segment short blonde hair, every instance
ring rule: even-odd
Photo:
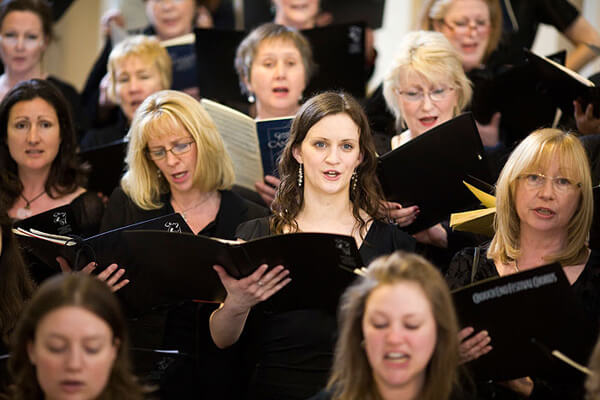
[[[166,50],[155,37],[144,35],[137,35],[125,39],[114,47],[109,56],[107,66],[109,78],[108,95],[111,100],[116,103],[120,103],[116,90],[118,66],[125,60],[130,57],[137,57],[149,64],[153,63],[158,70],[162,89],[170,89],[172,81],[172,62],[170,56]]]
[[[399,131],[404,123],[396,92],[400,89],[400,79],[403,73],[413,72],[422,76],[431,83],[438,83],[440,79],[447,79],[457,92],[457,102],[453,111],[454,116],[458,115],[471,101],[472,93],[471,81],[466,77],[459,54],[442,33],[431,31],[415,31],[407,33],[402,39],[394,63],[384,79],[383,88],[383,93],[388,107],[396,117],[396,126]]]
[[[375,400],[381,398],[363,345],[364,341],[362,322],[369,297],[379,287],[406,282],[416,283],[424,293],[430,305],[436,324],[436,346],[426,369],[425,382],[418,399],[425,400],[448,400],[452,391],[460,389],[458,367],[459,359],[458,350],[458,323],[451,295],[446,282],[439,271],[430,263],[419,255],[398,251],[393,254],[377,258],[369,266],[364,277],[357,279],[355,283],[346,290],[340,302],[339,315],[339,330],[331,376],[327,386],[333,393],[332,400]]]
[[[574,265],[584,262],[588,254],[587,239],[591,227],[593,212],[593,197],[591,175],[587,155],[578,138],[574,135],[557,129],[547,128],[535,131],[528,136],[515,148],[501,172],[496,187],[496,205],[497,209],[495,223],[496,232],[488,250],[488,257],[506,264],[515,260],[520,256],[520,221],[515,204],[517,181],[522,174],[531,172],[536,173],[542,171],[557,155],[560,162],[562,173],[580,184],[581,195],[578,206],[567,227],[567,244],[565,250],[547,257],[547,262],[559,262],[564,265]]]
[[[443,21],[449,7],[454,0],[426,0],[423,4],[419,16],[418,29],[429,30],[435,30],[434,23],[437,21]],[[484,55],[484,61],[489,57],[492,52],[496,49],[499,43],[502,32],[502,12],[499,0],[481,0],[488,6],[490,17],[490,34],[487,46]]]
[[[228,189],[233,185],[235,178],[232,161],[224,146],[222,139],[211,118],[197,100],[182,92],[171,90],[163,90],[150,95],[136,110],[129,133],[129,143],[126,158],[127,170],[121,181],[122,188],[137,206],[143,209],[161,208],[160,195],[169,191],[167,180],[158,175],[158,166],[147,157],[147,145],[150,137],[159,137],[184,128],[193,139],[197,149],[196,167],[193,177],[194,185],[203,192]]]

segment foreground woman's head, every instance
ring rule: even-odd
[[[429,262],[417,255],[399,252],[376,259],[371,263],[365,275],[345,291],[340,306],[340,332],[337,345],[333,370],[329,385],[334,391],[333,399],[381,398],[385,393],[387,398],[393,393],[413,393],[414,398],[425,399],[447,399],[456,381],[458,360],[457,321],[450,293],[442,276]]]
[[[41,398],[66,399],[75,396],[80,399],[140,398],[140,390],[130,372],[128,340],[124,318],[117,300],[106,284],[93,277],[83,274],[71,274],[58,276],[47,281],[40,287],[21,317],[14,336],[10,366],[15,382],[16,398],[31,399]]]

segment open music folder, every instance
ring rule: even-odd
[[[156,305],[194,299],[205,301],[220,302],[224,300],[226,293],[212,265],[222,265],[232,277],[238,279],[251,275],[260,265],[267,264],[271,268],[281,264],[290,271],[290,283],[264,303],[265,309],[276,312],[305,308],[318,308],[334,313],[343,290],[357,277],[355,270],[363,266],[354,238],[349,236],[319,233],[296,233],[266,237],[245,242],[237,242],[187,234],[137,230],[123,233],[124,244],[135,257],[134,263],[129,265],[125,277],[131,281],[122,291],[128,297],[128,307],[133,310],[146,310]]]
[[[597,328],[584,316],[581,304],[575,297],[560,264],[556,263],[550,265],[538,267],[502,277],[484,280],[453,291],[453,297],[461,327],[473,326],[476,332],[487,330],[491,339],[492,351],[467,364],[478,381],[492,380],[501,381],[528,376],[543,377],[549,379],[565,377],[579,372],[552,357],[544,348],[558,350],[579,363],[586,365],[596,340]]]
[[[410,233],[422,231],[448,218],[451,213],[470,209],[478,204],[477,200],[462,182],[472,176],[485,182],[490,182],[489,166],[472,113],[465,113],[431,129],[399,147],[379,157],[378,166],[378,176],[387,200],[400,203],[404,207],[418,205],[421,212],[413,224],[405,228]]]

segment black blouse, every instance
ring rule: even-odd
[[[305,399],[319,391],[325,385],[331,365],[337,329],[335,316],[320,310],[298,310],[276,314],[266,313],[259,304],[252,311],[240,340],[244,352],[250,352],[254,358],[254,370],[247,398],[264,400],[271,399]],[[364,262],[367,264],[378,256],[391,253],[396,250],[415,251],[415,240],[395,226],[378,221],[373,221],[359,250]],[[271,235],[268,217],[243,223],[238,229],[237,236],[242,239],[248,240]],[[246,354],[245,359],[252,358]]]
[[[457,289],[471,283],[499,276],[494,261],[486,256],[488,245],[479,247],[480,253],[477,266],[473,271],[475,248],[465,248],[454,256],[446,275],[446,279],[450,289]],[[600,321],[600,252],[592,250],[589,258],[583,270],[577,279],[571,286],[575,295],[581,302],[584,311],[597,328]],[[534,390],[529,399],[583,399],[583,382],[550,382],[532,377],[534,384]],[[481,398],[510,399],[523,399],[515,393],[499,385],[490,384],[488,385],[478,385]],[[471,273],[474,272],[474,279],[471,280]]]

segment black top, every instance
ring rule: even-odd
[[[581,302],[585,313],[598,328],[600,320],[600,252],[592,250],[589,258],[583,270],[577,279],[571,286],[575,295]],[[550,382],[532,377],[534,384],[534,390],[529,399],[583,399],[583,382]],[[471,277],[475,248],[465,248],[454,256],[446,275],[446,279],[450,289],[456,289],[471,283]],[[480,254],[473,281],[474,282],[499,276],[494,261],[486,257],[488,245],[479,247]],[[508,399],[522,399],[517,394],[498,385],[478,385],[480,392],[499,400]]]
[[[88,123],[86,114],[83,111],[80,94],[72,85],[53,76],[48,76],[47,80],[57,87],[70,106],[71,113],[75,130],[77,135],[78,141],[88,127]]]
[[[129,126],[127,119],[120,109],[118,110],[116,119],[113,123],[103,127],[89,129],[85,134],[81,140],[80,145],[82,151],[108,144],[124,138],[128,132]]]
[[[198,307],[197,303],[185,302],[176,306],[156,310],[135,320],[129,320],[129,324],[133,347],[149,349],[176,349],[192,357],[150,357],[144,352],[136,352],[135,366],[139,375],[153,383],[160,385],[162,394],[168,398],[182,398],[200,388],[199,379],[205,379],[210,382],[213,365],[220,361],[207,356],[207,347],[212,348],[208,324],[208,317],[215,306]],[[221,191],[221,203],[215,219],[197,234],[225,239],[235,239],[235,230],[239,224],[247,220],[268,215],[268,211],[264,208],[243,199],[230,191]],[[164,207],[153,210],[144,210],[135,205],[119,186],[111,196],[101,227],[101,232],[169,214],[175,212],[170,202],[170,192],[160,197]],[[199,356],[200,372],[194,377],[195,356]]]
[[[79,231],[74,233],[83,237],[89,237],[98,233],[104,210],[104,205],[98,194],[91,192],[85,192],[74,199],[71,203],[74,219],[74,225],[78,227]],[[39,284],[49,277],[57,273],[58,269],[58,263],[54,266],[47,265],[31,253],[25,251],[24,255],[26,263],[30,269],[31,276],[36,283]]]
[[[491,65],[512,64],[518,61],[522,48],[531,49],[540,23],[554,26],[558,31],[563,32],[571,25],[580,14],[578,10],[567,0],[509,0],[518,26],[513,25],[504,1],[500,1],[503,13],[503,33],[499,47],[491,56],[487,63]]]
[[[326,383],[332,360],[337,328],[335,316],[320,310],[300,310],[276,314],[268,314],[258,305],[252,311],[239,343],[245,354],[245,359],[253,359],[254,371],[247,398],[264,400],[271,399],[305,399],[319,391]],[[396,250],[414,251],[415,240],[395,226],[378,221],[373,221],[359,250],[363,260],[367,264],[378,256],[391,253]],[[240,239],[248,240],[271,235],[268,217],[241,224],[236,234]]]

